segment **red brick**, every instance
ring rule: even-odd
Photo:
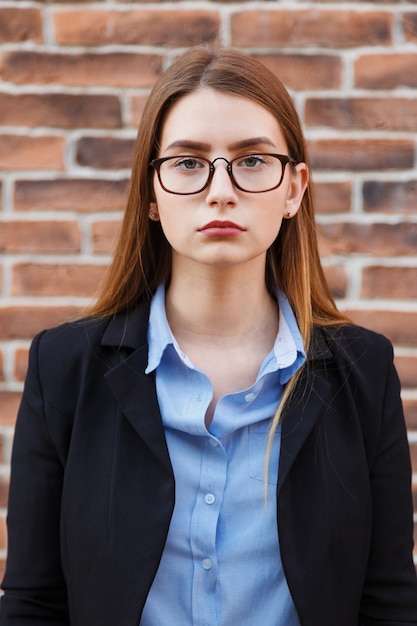
[[[121,105],[119,99],[113,95],[62,94],[58,93],[40,94],[14,94],[0,93],[0,124],[30,127],[44,126],[49,127],[74,128],[118,128],[122,126],[121,111]]]
[[[4,80],[18,84],[32,83],[41,84],[57,83],[61,85],[78,86],[105,85],[140,88],[152,86],[161,71],[161,57],[154,55],[138,54],[119,52],[100,54],[96,53],[74,54],[50,53],[21,50],[15,50],[4,53],[0,59],[0,75]]]
[[[363,269],[362,274],[362,280],[361,297],[368,298],[409,299],[417,299],[417,268],[413,267],[399,267],[371,266]]]
[[[32,8],[2,8],[0,11],[0,43],[28,41],[39,43],[43,42],[42,31],[42,24],[41,13],[38,9]]]
[[[143,95],[136,95],[131,97],[130,101],[129,120],[129,124],[135,127],[139,125],[143,112],[148,97]]]
[[[29,253],[64,254],[80,252],[81,246],[81,233],[79,227],[75,222],[67,221],[14,221],[0,222],[0,252],[15,253]]]
[[[112,221],[103,221],[94,223],[92,227],[92,232],[93,250],[94,254],[111,254],[114,250],[118,237],[120,225],[120,221],[110,220]]]
[[[57,306],[53,307],[49,306],[12,306],[0,308],[0,340],[28,339],[32,339],[34,335],[43,329],[53,327],[61,323],[73,320],[82,316],[84,310],[80,307],[70,306]]]
[[[356,87],[371,89],[392,89],[403,86],[408,87],[417,87],[417,74],[416,70],[417,62],[417,53],[408,52],[410,53],[382,54],[369,54],[359,57],[354,63],[354,69],[355,83]]]
[[[414,141],[405,139],[369,139],[365,141],[361,139],[324,139],[309,142],[309,152],[313,169],[332,170],[366,171],[392,169],[396,170],[409,168],[413,168],[414,162]]]
[[[361,12],[342,10],[307,9],[297,10],[258,10],[239,11],[231,16],[231,23],[232,45],[244,47],[269,46],[293,46],[300,47],[305,46],[343,48],[350,48],[359,46],[382,45],[390,45],[393,17],[390,13],[375,11],[365,11]]]
[[[14,377],[16,381],[22,381],[25,379],[28,365],[28,349],[18,348],[15,352],[15,358]]]
[[[366,309],[366,310],[343,308],[344,311],[355,323],[383,334],[387,337],[395,344],[400,346],[413,347],[417,347],[417,336],[416,332],[417,324],[417,313],[413,312],[394,311],[375,309]]]
[[[337,265],[331,265],[327,266],[324,266],[324,270],[326,278],[332,294],[334,298],[341,298],[345,297],[346,293],[347,283],[347,277],[346,270],[343,266]]]
[[[7,547],[7,532],[5,519],[2,517],[0,517],[0,550],[5,550]]]
[[[318,229],[321,255],[325,256],[333,254],[359,254],[372,255],[376,257],[395,256],[415,256],[417,248],[417,223],[408,223],[404,222],[396,224],[377,223],[373,224],[361,223],[339,223],[319,224]]]
[[[410,453],[411,457],[412,469],[413,473],[417,473],[417,443],[413,442],[410,442]]]
[[[397,355],[395,359],[396,367],[400,377],[401,383],[403,388],[417,388],[417,357],[409,356],[399,356]]]
[[[315,208],[317,213],[323,214],[332,213],[350,212],[352,191],[350,182],[323,182],[317,183],[317,181],[314,185]]]
[[[0,433],[0,465],[4,465],[4,464],[8,463],[6,456],[7,438],[8,439],[7,435],[4,433]],[[1,516],[0,514],[0,519],[4,519]],[[1,533],[0,531],[0,535],[1,537]],[[0,548],[1,550],[1,545]]]
[[[324,126],[343,129],[365,129],[406,130],[415,131],[417,119],[416,111],[417,107],[417,99],[393,98],[341,98],[313,98],[307,99],[305,107],[305,124],[311,126]]]
[[[102,265],[70,264],[53,264],[19,263],[14,266],[12,272],[12,284],[11,291],[13,296],[25,296],[46,297],[61,296],[90,297],[95,294],[106,268]]]
[[[190,46],[214,41],[218,35],[220,22],[218,11],[198,10],[169,10],[165,11],[151,10],[110,11],[89,9],[91,10],[63,10],[54,13],[52,17],[56,40],[59,45],[75,45],[92,46],[116,44],[121,44],[125,45]]]
[[[19,210],[45,210],[91,212],[111,211],[123,209],[126,202],[128,181],[124,180],[118,181],[110,181],[90,179],[59,179],[55,180],[25,180],[17,181],[15,187],[15,208]]]
[[[415,214],[417,203],[417,180],[390,182],[376,181],[366,181],[363,186],[364,210],[370,212],[396,213],[403,214]]]
[[[6,507],[8,503],[9,483],[9,477],[0,474],[0,507]]]
[[[82,4],[91,3],[91,0],[59,0],[59,4]],[[50,4],[52,0],[37,0],[39,3]],[[131,0],[135,2],[137,1],[141,2],[144,0]],[[104,0],[98,0],[101,2]],[[166,0],[161,0],[164,1]]]
[[[130,169],[132,165],[134,143],[134,139],[128,139],[109,137],[83,137],[77,142],[76,153],[76,160],[79,165],[102,169]]]
[[[403,18],[404,30],[407,40],[413,42],[417,42],[417,12],[411,12],[409,13],[404,13]]]
[[[332,55],[272,54],[268,55],[257,55],[255,56],[280,78],[279,79],[287,86],[292,89],[304,90],[307,89],[336,89],[340,88],[342,76],[342,62],[340,56]]]
[[[14,426],[17,413],[20,402],[21,396],[21,392],[0,391],[0,424],[7,426]]]
[[[417,400],[409,399],[403,399],[403,404],[406,421],[408,429],[413,430],[417,430]]]
[[[31,137],[20,135],[1,135],[0,140],[0,169],[6,170],[43,170],[47,169],[54,170],[63,170],[63,154],[65,143],[64,139],[60,137],[52,136]]]

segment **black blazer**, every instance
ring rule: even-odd
[[[147,362],[148,304],[141,304],[136,311],[106,320],[71,323],[38,335],[32,344],[28,374],[16,427],[9,506],[9,547],[0,617],[0,626],[66,626],[138,626],[141,612],[161,557],[174,504],[174,479],[159,411],[153,375],[143,375]],[[392,363],[392,348],[385,338],[355,326],[315,330],[308,363],[283,418],[277,501],[277,514],[283,566],[302,626],[382,626],[417,625],[417,588],[412,556],[412,512],[409,453],[399,394],[399,382]]]

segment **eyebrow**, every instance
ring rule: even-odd
[[[185,139],[184,140],[180,139],[175,141],[168,145],[165,151],[175,148],[181,148],[204,152],[208,152],[212,146],[208,143]],[[241,140],[229,145],[227,149],[236,150],[263,145],[267,145],[275,148],[275,143],[266,137],[254,137]]]

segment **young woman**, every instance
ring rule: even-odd
[[[41,333],[33,342],[27,379],[16,427],[8,518],[9,542],[0,625],[109,626],[371,626],[417,625],[417,583],[412,559],[413,531],[409,451],[391,345],[385,338],[351,324],[336,308],[324,278],[318,255],[304,141],[293,102],[279,80],[257,61],[235,51],[194,49],[184,53],[159,80],[149,98],[138,135],[128,201],[115,256],[96,304],[84,320]]]

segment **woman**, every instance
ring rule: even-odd
[[[33,342],[27,379],[16,428],[8,518],[9,546],[0,624],[46,624],[80,626],[251,625],[290,626],[417,625],[417,588],[412,556],[412,512],[409,452],[391,346],[385,338],[354,326],[338,312],[325,281],[318,256],[304,142],[296,111],[282,84],[260,63],[235,51],[195,49],[186,52],[158,81],[149,99],[138,134],[128,202],[114,259],[95,306],[84,320],[41,333]]]

